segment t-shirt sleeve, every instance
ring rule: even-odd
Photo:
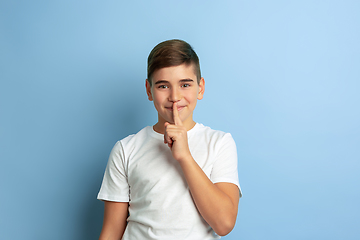
[[[124,151],[122,145],[120,141],[118,141],[113,148],[110,154],[105,172],[100,190],[96,199],[103,200],[119,202],[129,202],[129,187],[127,179],[127,166]]]
[[[236,144],[232,137],[230,133],[226,133],[218,142],[216,148],[216,156],[210,178],[213,183],[225,182],[232,183],[238,186],[240,194],[240,198],[242,196],[241,189],[239,184],[237,163],[238,163]]]

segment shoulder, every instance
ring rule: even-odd
[[[150,126],[146,126],[148,127],[145,127],[138,132],[134,134],[132,134],[118,141],[121,145],[126,145],[130,143],[138,141],[139,139],[143,139],[148,137],[150,132]]]
[[[194,135],[201,137],[199,136],[201,136],[209,140],[216,141],[216,142],[223,141],[233,141],[232,135],[229,133],[219,130],[215,130],[211,128],[200,123],[197,123],[196,127],[194,130]]]
[[[147,126],[142,129],[138,132],[134,134],[132,134],[116,142],[115,146],[114,147],[114,151],[120,152],[124,156],[130,156],[130,154],[141,151],[145,145],[156,142],[152,140],[154,140],[158,137],[154,131],[153,131],[151,126]]]

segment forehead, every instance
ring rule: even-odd
[[[193,64],[188,65],[184,64],[180,64],[182,65],[168,67],[162,68],[155,71],[154,72],[152,77],[152,81],[153,83],[158,80],[177,81],[183,79],[191,79],[195,81],[196,81],[196,75],[195,73]]]

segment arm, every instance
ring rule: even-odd
[[[171,149],[174,158],[179,162],[187,182],[195,204],[200,213],[205,220],[213,229],[216,233],[222,236],[227,235],[233,228],[235,224],[238,210],[239,194],[239,190],[237,186],[231,183],[219,183],[213,184],[193,158],[188,147],[187,132],[183,126],[177,110],[176,103],[174,103],[173,110],[174,124],[165,123],[165,128],[164,141]]]
[[[116,202],[104,201],[105,205],[104,213],[104,217],[102,229],[99,239],[100,240],[120,240],[122,237],[125,230],[127,224],[128,210],[128,202]]]
[[[233,228],[235,224],[238,210],[239,194],[239,190],[237,186],[231,183],[219,183],[213,184],[191,156],[191,159],[180,162],[184,174],[194,201],[201,215],[213,229],[218,234],[222,236],[227,235]]]

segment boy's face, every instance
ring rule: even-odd
[[[154,72],[151,80],[152,82],[152,87],[146,80],[146,88],[149,100],[154,102],[154,106],[158,112],[158,126],[163,126],[165,122],[174,123],[172,107],[174,102],[176,102],[178,107],[179,116],[187,130],[191,129],[194,125],[193,114],[197,101],[203,98],[205,87],[205,83],[202,77],[199,84],[197,82],[197,77],[193,69],[193,65],[188,65],[182,64],[182,65],[170,67],[162,68]]]

